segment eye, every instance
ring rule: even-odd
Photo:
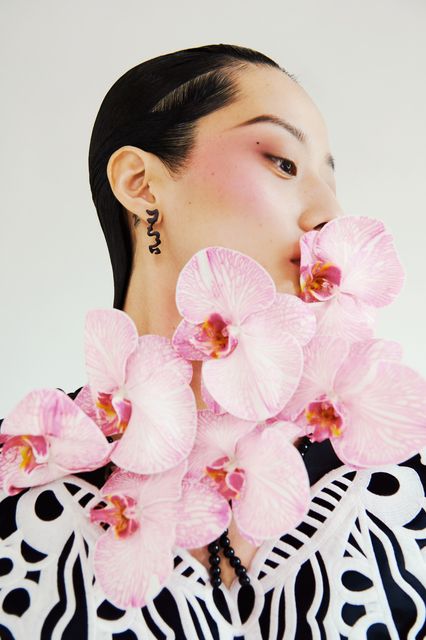
[[[280,168],[291,175],[297,175],[297,168],[294,162],[286,158],[285,158],[270,156],[270,158],[274,161],[279,161],[275,163],[278,164]]]

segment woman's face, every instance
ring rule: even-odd
[[[162,211],[163,219],[160,228],[163,252],[169,255],[178,270],[201,248],[218,245],[238,250],[252,257],[268,270],[279,292],[299,293],[299,266],[291,260],[299,256],[299,240],[302,234],[342,214],[336,195],[335,179],[325,124],[317,108],[304,90],[281,71],[261,65],[241,73],[239,83],[244,96],[233,104],[206,116],[198,121],[197,142],[191,154],[188,168],[180,179],[162,181],[162,189],[156,193],[156,206]],[[283,126],[265,121],[243,126],[243,122],[263,115],[272,116],[303,132],[304,142]]]

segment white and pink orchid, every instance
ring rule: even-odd
[[[317,319],[317,335],[341,336],[353,341],[369,338],[373,336],[373,324],[377,308],[390,304],[400,292],[404,282],[404,272],[396,252],[391,234],[385,230],[384,224],[379,220],[361,216],[345,216],[331,220],[319,231],[312,230],[304,234],[300,239],[301,255],[300,274],[301,298],[314,309]]]
[[[28,393],[3,421],[0,440],[3,445],[0,451],[0,485],[7,494],[12,495],[20,492],[25,488],[40,485],[73,473],[97,469],[108,462],[112,447],[96,425],[66,394],[56,389],[37,389]]]
[[[158,593],[173,571],[173,550],[178,514],[178,503],[181,496],[182,481],[187,468],[187,462],[185,461],[171,469],[160,473],[143,475],[116,469],[99,492],[107,506],[91,508],[90,521],[108,524],[108,529],[97,539],[94,555],[94,566],[96,578],[101,588],[110,601],[119,607],[141,607]]]
[[[197,418],[195,397],[189,383],[192,377],[192,366],[176,353],[167,338],[150,334],[139,336],[134,322],[125,312],[115,309],[89,311],[86,316],[85,335],[85,347],[88,382],[94,407],[88,409],[89,416],[96,412],[98,425],[106,435],[122,434],[111,455],[111,460],[121,468],[138,473],[156,473],[174,467],[187,457],[194,442]],[[85,407],[89,404],[86,392],[84,399]]]
[[[310,498],[310,487],[307,473],[302,457],[291,441],[301,430],[295,425],[281,421],[259,423],[243,420],[229,414],[217,415],[208,410],[200,410],[196,440],[188,461],[188,478],[185,519],[191,524],[195,536],[202,535],[203,522],[191,514],[192,496],[195,504],[194,510],[198,513],[198,494],[200,485],[215,491],[215,495],[210,492],[209,499],[213,509],[222,516],[226,528],[232,510],[237,525],[242,535],[251,542],[256,543],[275,536],[297,525],[307,511]],[[188,532],[186,525],[182,532],[178,532],[178,545],[191,547],[193,540],[185,538]],[[215,532],[209,531],[209,542],[215,538]]]
[[[350,467],[359,468],[403,462],[426,445],[426,381],[414,370],[400,362],[401,350],[399,343],[385,340],[373,339],[352,343],[341,337],[317,336],[304,349],[304,372],[298,388],[289,402],[280,413],[279,417],[293,420],[304,428],[311,441],[320,441],[329,438],[338,457]]]
[[[300,379],[303,365],[302,346],[311,339],[315,331],[315,317],[309,306],[304,304],[296,297],[286,294],[277,294],[273,280],[266,270],[253,259],[240,252],[222,247],[208,247],[197,252],[180,271],[176,288],[176,305],[183,318],[172,337],[172,345],[185,360],[202,360],[202,381],[207,401],[236,416],[248,420],[264,420],[276,414],[290,398]]]

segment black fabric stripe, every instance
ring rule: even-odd
[[[389,604],[394,622],[400,637],[407,637],[409,631],[415,622],[417,615],[417,609],[415,604],[410,595],[401,588],[394,580],[391,573],[387,555],[382,543],[380,539],[370,530],[370,536],[375,554],[377,559],[377,564],[385,589],[386,596]],[[369,518],[383,531],[390,541],[393,548],[397,565],[402,577],[420,596],[426,603],[426,590],[419,580],[406,569],[402,551],[396,537],[391,529],[376,516],[367,510],[366,512]]]
[[[178,608],[176,602],[168,588],[164,587],[153,601],[153,603],[159,615],[163,620],[175,633],[175,640],[187,640],[182,624]]]
[[[294,587],[295,595],[295,600],[297,604],[297,624],[295,632],[295,640],[311,640],[312,636],[312,631],[310,626],[307,622],[306,617],[310,607],[312,604],[316,590],[315,578],[310,560],[306,560],[301,566],[296,578]]]
[[[318,623],[321,637],[321,640],[326,640],[326,635],[324,625],[324,619],[327,613],[329,607],[330,599],[330,587],[327,573],[326,569],[321,553],[316,550],[315,555],[318,561],[319,566],[322,580],[322,598],[315,617]],[[321,588],[317,584],[316,589]]]
[[[206,606],[205,602],[198,597],[196,598],[199,603],[203,611],[204,615],[214,639],[215,640],[221,640],[219,634],[218,626],[216,622],[212,617]],[[230,615],[229,618],[230,621]]]
[[[149,629],[154,636],[158,640],[166,640],[166,636],[158,627],[154,622],[150,614],[147,606],[144,606],[141,610],[142,614],[147,625]]]
[[[41,640],[49,640],[52,638],[54,629],[65,612],[67,603],[66,596],[66,591],[64,573],[65,565],[71,551],[75,539],[75,535],[73,532],[68,539],[62,551],[58,560],[57,577],[57,583],[59,596],[59,600],[51,609],[44,622],[41,632]],[[85,640],[87,637],[87,628],[80,628],[80,635],[79,640]]]
[[[74,588],[75,602],[75,611],[64,631],[61,640],[74,640],[77,638],[81,637],[81,629],[87,629],[88,625],[88,613],[84,583],[80,557],[78,556],[75,561],[72,573],[72,579]]]
[[[261,636],[262,640],[269,640],[270,626],[271,605],[274,589],[272,589],[265,594],[264,606],[261,613],[259,617],[259,624]]]

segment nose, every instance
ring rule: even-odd
[[[312,230],[318,230],[329,221],[344,214],[343,211],[331,186],[319,177],[311,180],[309,184],[305,186],[305,198],[302,212],[298,220],[298,224],[303,233]]]

